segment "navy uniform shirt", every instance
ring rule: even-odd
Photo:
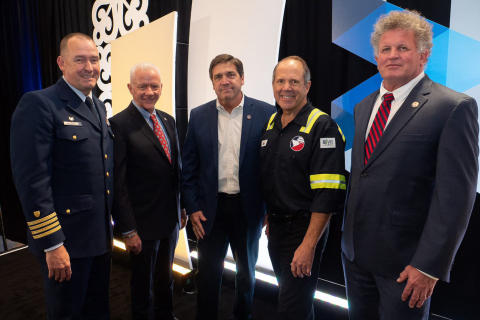
[[[279,215],[299,215],[311,212],[328,213],[335,213],[340,211],[344,201],[346,187],[344,153],[345,139],[340,129],[330,116],[316,108],[309,101],[286,127],[282,129],[281,118],[283,112],[281,108],[276,114],[272,115],[263,132],[261,147],[261,172],[263,196],[267,204],[267,212]]]

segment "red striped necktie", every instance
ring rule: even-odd
[[[154,132],[157,137],[159,140],[171,164],[171,156],[167,141],[166,142],[166,138],[163,132],[160,127],[160,125],[155,115],[153,114],[150,115],[151,119],[154,125]]]
[[[392,93],[386,93],[383,97],[384,99],[378,110],[371,127],[365,144],[365,166],[370,158],[372,153],[379,141],[383,134],[385,127],[387,123],[391,108],[391,101],[395,99]]]

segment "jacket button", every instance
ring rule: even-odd
[[[109,177],[109,172],[108,173],[107,171],[106,176]]]
[[[105,159],[107,159],[107,154],[105,154]]]
[[[110,192],[111,191],[107,190],[107,194],[110,194]]]
[[[77,136],[75,135],[74,134],[72,138],[75,140],[77,139]]]
[[[366,173],[362,173],[360,176],[363,178],[367,177],[367,174]]]
[[[67,209],[66,212],[68,214],[71,212],[70,209]]]

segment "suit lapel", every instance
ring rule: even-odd
[[[67,107],[73,112],[79,115],[88,121],[96,128],[100,131],[100,127],[98,121],[91,112],[88,107],[72,89],[68,85],[62,77],[57,82],[58,89],[59,95],[62,100],[66,101]]]
[[[355,135],[354,144],[352,150],[354,153],[353,158],[356,159],[355,164],[359,167],[360,171],[364,169],[365,147],[365,140],[366,132],[368,124],[375,100],[378,94],[379,90],[378,90],[369,96],[362,102],[355,107]]]
[[[245,96],[244,102],[243,113],[242,125],[241,134],[240,155],[239,162],[239,167],[241,167],[245,153],[245,151],[249,136],[251,127],[254,120],[255,109],[252,102],[249,98]]]
[[[211,103],[209,112],[208,116],[208,120],[210,125],[210,129],[213,149],[214,161],[215,168],[218,173],[218,118],[218,111],[216,108],[216,100],[213,100]]]
[[[407,97],[402,105],[386,128],[379,142],[373,152],[365,168],[371,165],[375,161],[394,139],[410,120],[424,105],[429,100],[424,96],[430,93],[432,82],[426,75],[413,89]],[[418,101],[418,106],[414,108],[411,104]]]
[[[140,130],[156,147],[166,158],[166,155],[157,137],[144,118],[132,103],[128,106],[128,111],[131,116],[132,121],[135,123]]]

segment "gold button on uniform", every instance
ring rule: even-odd
[[[109,173],[107,171],[106,176],[109,177]]]
[[[70,209],[67,209],[66,212],[68,215],[70,213]]]
[[[76,140],[77,138],[77,136],[75,135],[73,135],[73,139]]]
[[[34,211],[34,215],[36,218],[40,217],[40,211]]]
[[[105,159],[107,159],[107,154],[105,154]]]
[[[110,192],[111,191],[107,190],[107,194],[110,194]]]

